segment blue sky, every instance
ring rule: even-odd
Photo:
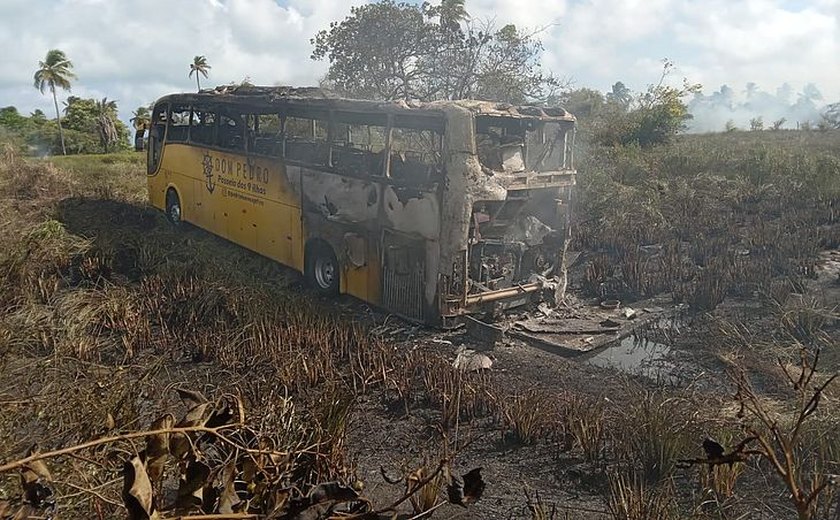
[[[348,14],[352,3],[321,0],[143,0],[0,0],[0,41],[5,55],[0,60],[0,106],[15,105],[25,113],[39,107],[49,115],[53,110],[51,100],[32,87],[32,75],[39,60],[53,47],[64,49],[75,64],[78,77],[73,89],[73,95],[117,99],[125,120],[132,109],[167,93],[194,89],[194,81],[187,78],[189,62],[195,54],[205,54],[213,67],[206,85],[238,82],[247,76],[257,84],[315,84],[326,70],[326,63],[310,61],[310,38],[320,29]],[[512,22],[523,28],[545,28],[539,35],[545,47],[543,66],[556,74],[573,80],[575,85],[606,89],[619,79],[636,91],[657,80],[663,58],[668,57],[677,64],[672,80],[702,83],[707,94],[728,83],[739,95],[747,82],[755,82],[768,93],[787,82],[798,92],[806,83],[816,83],[828,102],[840,101],[840,0],[557,0],[547,1],[467,0],[466,6],[475,21],[493,20],[497,26]]]

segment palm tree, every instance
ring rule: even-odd
[[[461,23],[469,19],[470,17],[465,8],[465,0],[442,0],[439,7],[440,19],[440,25],[443,27],[453,31],[459,28]]]
[[[104,152],[108,154],[108,146],[118,140],[118,134],[114,120],[117,110],[117,103],[113,100],[108,100],[106,97],[101,100],[96,102],[96,111],[97,115],[96,122],[96,126]]]
[[[141,106],[132,112],[132,118],[130,119],[135,129],[135,151],[143,151],[143,139],[146,131],[149,127],[151,120],[151,116],[150,109],[145,106]]]
[[[63,155],[66,155],[66,151],[56,93],[56,87],[69,91],[71,87],[71,80],[77,78],[72,71],[73,66],[72,62],[68,59],[63,51],[56,49],[48,50],[45,60],[39,62],[39,68],[34,75],[34,86],[39,89],[43,95],[48,87],[53,96],[57,119],[62,150]]]
[[[208,64],[205,56],[201,55],[194,57],[193,63],[190,64],[190,70],[189,77],[192,77],[195,72],[197,87],[200,92],[200,86],[199,75],[203,75],[206,79],[208,76],[208,72],[212,67]]]

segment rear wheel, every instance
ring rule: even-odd
[[[182,220],[181,203],[178,195],[175,190],[170,188],[167,192],[166,199],[166,209],[165,211],[167,219],[174,225],[179,225]]]
[[[339,292],[340,274],[340,267],[335,254],[330,246],[326,243],[322,241],[315,241],[307,248],[305,276],[308,284],[312,287],[319,293],[325,295],[334,295]]]

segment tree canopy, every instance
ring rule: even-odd
[[[44,60],[39,62],[39,66],[34,75],[34,85],[43,95],[47,89],[51,92],[54,103],[62,153],[66,155],[66,149],[58,105],[56,89],[70,90],[71,86],[71,80],[76,77],[72,71],[73,65],[64,52],[58,49],[49,50]]]
[[[525,33],[510,23],[497,30],[492,22],[474,23],[464,7],[464,0],[444,0],[440,5],[397,3],[392,0],[380,0],[374,3],[353,7],[349,16],[321,31],[312,39],[313,48],[312,59],[330,61],[325,83],[346,94],[356,97],[379,99],[418,99],[422,100],[480,98],[520,103],[544,98],[559,82],[539,66],[543,47],[533,34]]]
[[[200,83],[200,75],[208,79],[208,72],[212,67],[209,65],[206,57],[202,55],[198,55],[194,57],[193,61],[190,65],[190,70],[189,75],[190,79],[195,74],[198,92],[201,90]]]

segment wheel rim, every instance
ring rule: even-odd
[[[176,201],[170,202],[169,213],[169,217],[171,221],[176,222],[180,222],[181,216],[180,204]]]
[[[336,270],[334,262],[330,259],[319,258],[315,260],[314,273],[315,279],[320,288],[325,289],[331,288],[335,279]]]

